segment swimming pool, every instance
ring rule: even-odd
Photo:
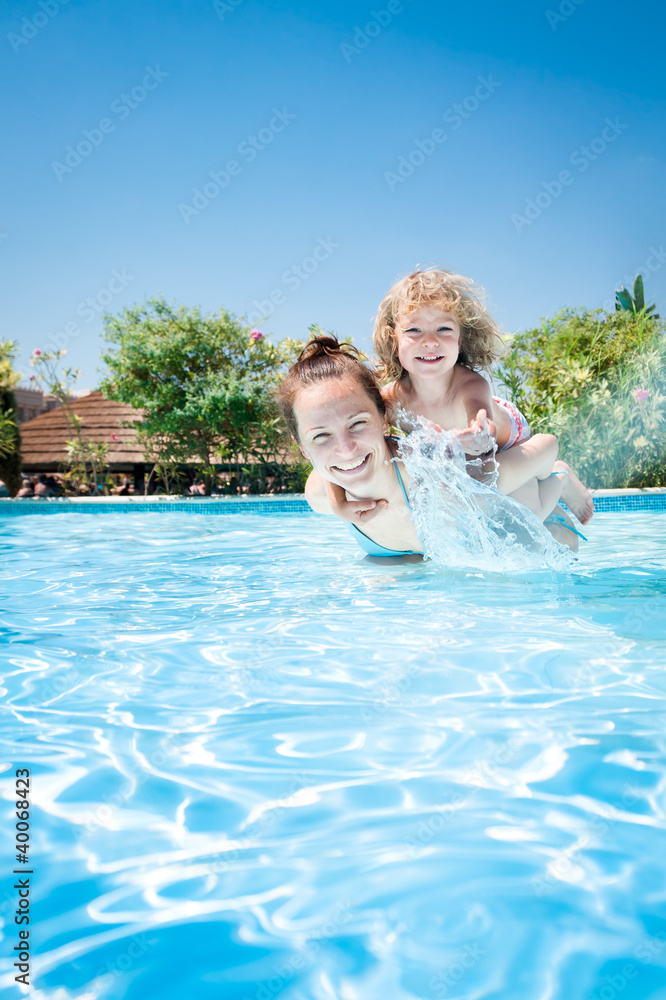
[[[597,514],[577,572],[571,576],[444,573],[426,564],[379,564],[362,559],[344,527],[313,516],[204,515],[133,513],[17,517],[1,521],[5,589],[2,656],[5,825],[13,832],[15,768],[32,770],[33,978],[43,1000],[158,997],[168,1000],[354,1000],[454,998],[557,1000],[666,998],[665,839],[664,835],[666,516],[662,513]],[[15,894],[6,871],[1,985],[12,984]]]

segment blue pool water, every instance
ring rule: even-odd
[[[666,998],[665,747],[666,515],[600,514],[593,520],[578,572],[565,576],[546,571],[510,576],[363,561],[344,527],[316,517],[137,515],[21,517],[0,521],[3,554],[2,737],[3,827],[13,832],[14,770],[32,770],[34,995],[43,1000],[122,998],[174,1000],[429,1000],[440,997],[527,1000]],[[0,986],[13,997],[14,893],[10,876],[3,878]]]

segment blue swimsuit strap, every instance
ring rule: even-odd
[[[554,513],[550,515],[543,521],[544,525],[555,523],[559,523],[585,541],[589,540],[572,525],[568,524],[564,517]]]
[[[389,549],[372,540],[353,523],[348,522],[348,526],[361,546],[368,554],[376,556],[387,556],[422,555],[422,553],[417,553],[413,550],[398,551]],[[389,442],[395,442],[396,439],[388,438],[387,443],[400,485],[408,507],[411,511],[411,505],[400,472],[398,465]]]
[[[389,449],[391,452],[394,466],[397,476],[400,485],[406,502],[409,509],[412,510],[411,506],[407,492],[405,487],[403,481],[398,465],[398,461],[393,454],[391,449],[389,445]],[[398,440],[394,438],[390,438],[389,440],[395,443]]]

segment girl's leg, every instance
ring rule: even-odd
[[[560,498],[561,477],[550,476],[544,480],[539,480],[535,477],[508,495],[517,500],[533,512],[543,522],[553,511],[557,505]]]
[[[496,456],[499,469],[497,488],[504,493],[511,494],[534,478],[542,480],[550,476],[557,458],[558,448],[557,438],[550,434],[537,434],[522,443],[515,445]]]
[[[576,531],[570,518],[566,512],[561,506],[557,505],[553,512],[554,518],[544,525],[557,542],[568,546],[572,551],[577,552],[579,547],[579,535]]]
[[[539,497],[544,519],[552,512],[558,503],[561,497],[563,485],[562,480],[564,477],[550,474],[547,478],[537,480]]]
[[[554,471],[561,474],[555,477],[562,479],[561,498],[572,512],[583,525],[587,524],[592,518],[594,511],[594,505],[592,496],[567,463],[560,460],[554,463]]]
[[[534,479],[510,494],[513,499],[517,500],[533,512],[543,521],[547,519],[550,514],[557,514],[565,523],[554,521],[545,525],[556,540],[562,544],[566,545],[574,551],[578,551],[578,537],[572,530],[567,529],[566,524],[573,525],[565,511],[556,502],[550,506],[552,497],[548,499],[545,508],[540,495],[541,482]],[[555,480],[562,477],[551,477]]]
[[[525,506],[542,521],[547,515],[543,514],[541,501],[539,496],[538,481],[534,478],[524,485],[507,495],[516,500]]]

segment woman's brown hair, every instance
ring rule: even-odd
[[[334,335],[322,334],[310,340],[303,349],[296,363],[292,365],[278,389],[278,402],[293,437],[298,440],[298,430],[293,407],[301,390],[325,379],[349,377],[359,385],[371,399],[383,417],[386,411],[385,404],[377,381],[373,373],[362,361],[360,352],[352,344],[338,341]]]

